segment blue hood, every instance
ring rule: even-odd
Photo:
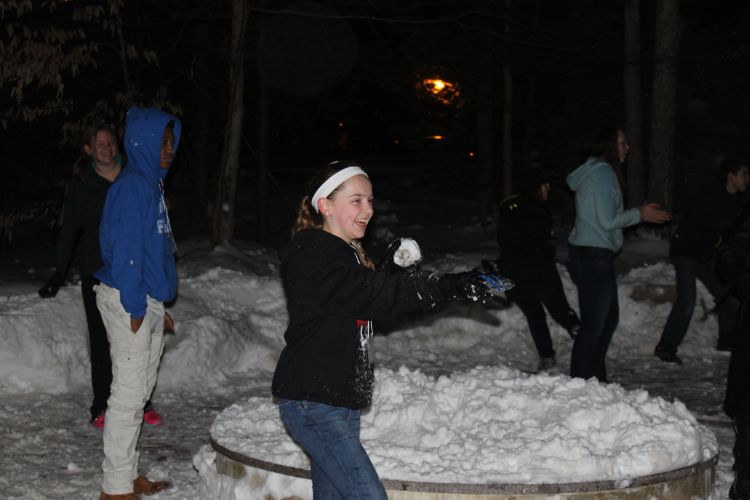
[[[615,252],[620,250],[623,240],[622,229],[640,222],[639,208],[624,209],[622,195],[617,177],[611,166],[600,159],[592,157],[567,176],[567,185],[575,192],[576,214],[575,225],[568,238],[569,244],[609,249]]]
[[[591,157],[585,162],[568,175],[566,179],[566,182],[572,191],[578,191],[591,173],[599,169],[611,169],[611,167],[601,160]]]
[[[128,168],[138,169],[146,178],[156,180],[162,179],[167,175],[168,169],[163,169],[159,167],[161,155],[162,142],[164,130],[170,121],[174,122],[174,151],[177,152],[181,134],[181,124],[180,120],[169,114],[154,108],[134,108],[129,109],[126,118],[126,124],[124,142],[124,146],[128,159]]]
[[[132,108],[126,117],[125,148],[129,158],[129,164],[117,178],[107,193],[100,224],[99,239],[103,266],[94,274],[103,283],[118,290],[123,308],[133,318],[141,318],[147,313],[149,299],[164,302],[174,299],[177,289],[177,276],[174,255],[173,237],[163,194],[163,179],[169,170],[160,168],[163,133],[169,122],[173,121],[175,138],[174,149],[178,147],[181,129],[180,121],[173,116],[155,109]]]

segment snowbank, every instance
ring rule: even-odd
[[[267,374],[272,371],[283,344],[283,333],[287,320],[285,301],[278,276],[278,263],[274,254],[264,249],[251,247],[240,250],[227,244],[211,252],[200,252],[181,261],[179,266],[180,282],[179,298],[170,310],[176,322],[176,334],[167,337],[165,353],[160,368],[157,390],[180,387],[221,387],[230,379],[246,377],[248,372]],[[0,353],[0,390],[6,393],[25,393],[39,391],[54,393],[72,391],[89,384],[88,336],[79,285],[63,287],[54,299],[40,299],[37,294],[0,296],[0,338],[3,347]]]

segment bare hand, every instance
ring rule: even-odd
[[[640,215],[642,220],[646,222],[662,224],[671,220],[671,215],[670,213],[660,209],[659,203],[647,203],[640,207]]]
[[[165,311],[164,317],[164,321],[163,330],[166,332],[173,332],[174,330],[174,321],[170,314],[169,313]]]
[[[136,318],[135,319],[131,317],[130,322],[131,332],[136,333],[141,326],[144,320],[145,316],[144,317]]]

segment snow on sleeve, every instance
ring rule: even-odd
[[[560,376],[531,376],[502,367],[480,367],[468,371],[435,378],[403,368],[397,371],[378,369],[373,407],[362,415],[362,440],[381,477],[390,479],[481,484],[492,482],[532,484],[602,480],[626,481],[634,477],[674,470],[706,460],[717,453],[717,441],[712,432],[698,423],[682,403],[650,397],[645,391],[627,391],[617,384],[608,385]],[[219,444],[257,459],[303,468],[309,467],[304,455],[285,433],[276,406],[270,398],[250,398],[231,407],[219,415],[210,433]]]

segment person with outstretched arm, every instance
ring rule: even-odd
[[[588,379],[594,377],[603,382],[608,381],[605,361],[609,344],[619,321],[619,308],[614,260],[623,243],[623,229],[642,222],[662,224],[670,220],[671,215],[654,202],[625,210],[623,204],[621,167],[629,151],[624,129],[615,127],[600,130],[595,139],[589,159],[567,176],[567,184],[575,194],[576,215],[574,227],[569,236],[568,268],[572,279],[577,286],[581,324],[573,346],[571,358],[571,376]]]
[[[462,300],[482,301],[510,287],[511,283],[496,276],[471,272],[448,274],[431,273],[412,266],[399,273],[377,268],[365,251],[361,241],[374,214],[372,185],[368,175],[359,165],[348,162],[334,162],[316,172],[310,181],[307,192],[300,202],[291,242],[282,251],[281,278],[286,297],[289,323],[284,336],[286,344],[279,358],[273,379],[272,391],[278,402],[281,419],[286,429],[310,459],[314,498],[359,498],[386,500],[386,493],[376,471],[360,441],[360,414],[372,401],[374,373],[369,351],[373,332],[372,320],[385,318],[406,310],[427,309],[439,302]]]

